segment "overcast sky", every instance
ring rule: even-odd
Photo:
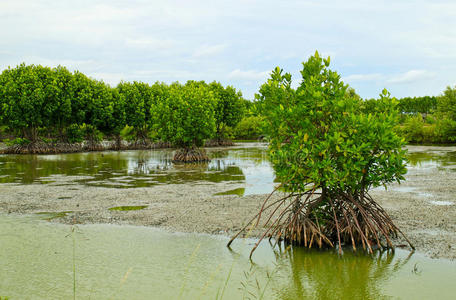
[[[339,72],[343,79],[363,97],[376,97],[385,86],[396,97],[440,94],[449,85],[456,86],[456,1],[351,1],[279,1],[233,0],[227,1],[77,0],[0,0],[0,69],[22,63],[55,66],[60,64],[106,82],[114,86],[121,80],[130,81],[136,80],[151,83],[157,81],[216,80],[240,89],[250,100],[273,68],[278,65],[292,74],[297,83],[301,63],[317,50],[331,59],[331,68]]]

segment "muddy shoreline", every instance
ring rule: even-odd
[[[171,231],[231,235],[243,226],[257,211],[267,194],[242,196],[230,195],[214,195],[221,192],[244,187],[242,183],[219,182],[215,183],[189,183],[160,185],[144,188],[135,188],[125,189],[90,186],[74,183],[82,177],[68,176],[56,176],[52,183],[23,185],[12,183],[0,184],[0,213],[29,214],[43,213],[43,219],[69,224],[109,223],[114,224],[126,224],[158,227]],[[370,193],[385,209],[399,228],[405,233],[414,244],[418,252],[422,252],[433,258],[443,258],[456,259],[456,171],[449,169],[439,169],[435,168],[425,169],[411,167],[406,177],[406,181],[400,185],[392,185],[387,191],[377,188]],[[410,152],[437,151],[439,147],[425,146],[409,146]],[[123,211],[109,209],[117,206],[147,206],[143,209]],[[262,229],[257,229],[252,232],[252,236],[258,236]],[[456,151],[456,147],[444,147],[444,151]],[[406,242],[399,239],[395,242],[398,246]]]

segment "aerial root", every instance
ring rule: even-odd
[[[345,193],[341,193],[336,196],[325,196],[320,193],[316,193],[314,189],[301,194],[291,194],[278,200],[267,203],[271,195],[267,198],[260,210],[248,224],[243,228],[229,241],[228,246],[251,224],[256,227],[259,223],[262,215],[268,211],[267,218],[264,223],[265,231],[253,248],[250,254],[250,257],[265,237],[273,238],[278,242],[283,241],[288,244],[302,246],[309,248],[313,246],[324,247],[337,247],[339,252],[342,253],[342,246],[351,244],[353,251],[357,251],[357,246],[362,245],[363,249],[372,254],[375,247],[382,248],[394,248],[391,238],[396,238],[400,233],[408,243],[412,249],[416,249],[406,237],[394,224],[386,212],[366,193],[361,193],[355,196]]]
[[[13,145],[5,149],[2,153],[7,154],[48,154],[65,153],[80,152],[83,148],[81,144],[59,143],[47,143],[42,141],[38,141],[27,144],[19,145]]]
[[[173,158],[173,162],[193,163],[194,162],[209,162],[210,160],[206,153],[204,149],[192,148],[183,148],[185,149],[181,149],[177,150]]]

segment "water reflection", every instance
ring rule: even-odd
[[[50,155],[0,155],[0,183],[19,183],[23,184],[40,183],[51,183],[57,181],[65,176],[77,176],[71,179],[71,184],[83,184],[93,186],[121,188],[147,187],[159,184],[196,183],[208,183],[229,182],[246,184],[245,194],[258,193],[267,193],[272,189],[274,176],[271,166],[267,160],[265,148],[234,148],[209,150],[208,154],[212,159],[210,163],[194,164],[172,164],[173,151],[169,150],[145,151],[103,152]]]
[[[208,155],[212,159],[210,163],[200,164],[176,164],[172,163],[173,150],[167,150],[81,153],[52,155],[0,155],[0,183],[17,183],[24,184],[39,183],[46,184],[64,180],[66,184],[81,184],[100,187],[123,188],[148,187],[161,184],[193,183],[198,184],[228,182],[238,185],[220,190],[219,195],[233,194],[241,196],[251,194],[262,194],[271,192],[274,185],[274,172],[268,160],[265,145],[251,145],[242,147],[208,149]],[[456,151],[450,151],[443,148],[431,148],[426,152],[412,152],[408,154],[409,164],[408,169],[425,169],[432,168],[456,170]]]
[[[35,298],[50,299],[73,299],[73,264],[76,263],[77,299],[176,299],[182,291],[182,299],[220,299],[221,290],[225,287],[223,299],[260,299],[262,294],[264,299],[379,299],[391,296],[408,299],[453,299],[455,291],[454,280],[456,273],[456,262],[424,258],[418,254],[410,256],[408,251],[398,249],[395,254],[391,252],[377,253],[373,256],[347,251],[340,257],[334,252],[292,248],[286,251],[273,252],[267,243],[262,243],[255,253],[253,264],[249,260],[249,255],[254,239],[237,240],[233,245],[234,252],[225,247],[229,238],[194,234],[177,234],[140,226],[90,225],[79,225],[73,237],[71,227],[35,220],[48,216],[43,214],[35,217],[22,217],[0,214],[0,235],[2,242],[0,249],[0,273],[1,293],[15,299]]]
[[[447,169],[456,170],[456,151],[431,151],[427,152],[413,152],[408,154],[409,166],[416,168],[420,168],[423,169],[428,168],[432,168]]]
[[[378,251],[372,255],[365,253],[347,251],[341,256],[331,251],[310,250],[296,247],[283,252],[277,253],[277,260],[282,267],[280,271],[281,276],[288,277],[287,284],[275,290],[279,299],[377,299],[388,298],[384,293],[384,285],[389,280],[404,266],[408,263],[412,256],[412,252],[404,258],[397,258],[393,251]]]

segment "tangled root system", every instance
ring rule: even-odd
[[[53,144],[55,143],[47,143],[39,141],[40,142],[35,142],[27,144],[22,145],[16,144],[18,145],[13,145],[5,149],[2,153],[9,154],[47,154],[66,153],[70,153],[83,151],[83,147],[81,144],[59,143]]]
[[[204,149],[194,148],[184,148],[176,151],[173,158],[173,162],[191,163],[200,162],[209,162],[210,160],[206,153]]]
[[[264,225],[266,229],[262,236],[251,251],[251,256],[264,237],[274,238],[276,242],[283,241],[288,244],[311,248],[312,246],[325,247],[337,247],[341,254],[343,245],[351,245],[354,251],[360,246],[369,252],[373,253],[373,247],[384,248],[394,248],[391,238],[396,238],[400,233],[414,250],[414,246],[411,243],[394,223],[382,207],[377,204],[367,192],[354,195],[346,193],[341,193],[330,195],[317,192],[313,190],[300,194],[290,194],[278,200],[270,202],[269,200],[272,194],[265,200],[262,207],[252,220],[231,239],[227,246],[237,237],[250,226],[257,226],[260,222],[261,217],[266,214],[267,219]]]

